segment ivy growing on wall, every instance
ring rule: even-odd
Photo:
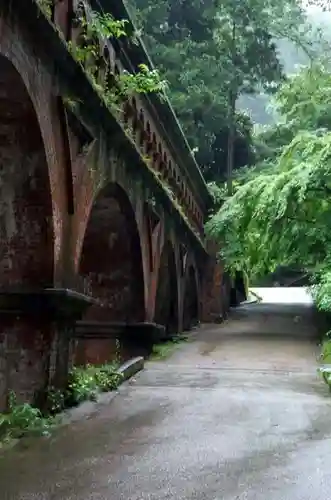
[[[138,73],[131,73],[125,70],[120,74],[112,73],[110,78],[105,77],[101,84],[98,80],[98,73],[101,67],[102,61],[100,54],[99,42],[100,38],[105,39],[118,39],[129,36],[126,30],[128,20],[117,20],[110,14],[91,11],[89,21],[82,15],[77,15],[77,21],[82,29],[81,40],[81,44],[68,43],[69,49],[76,60],[81,64],[91,80],[95,88],[104,101],[107,107],[114,111],[120,111],[121,104],[129,97],[136,93],[163,93],[167,86],[167,82],[160,78],[159,72],[155,69],[150,69],[146,64],[140,64]]]

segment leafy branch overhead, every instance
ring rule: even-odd
[[[331,201],[331,117],[330,113],[331,83],[331,76],[328,70],[323,64],[315,63],[313,66],[306,68],[283,85],[276,97],[277,105],[282,114],[282,122],[289,132],[288,141],[278,148],[272,160],[260,165],[252,179],[246,179],[238,185],[235,194],[224,202],[223,206],[210,220],[207,225],[208,232],[222,243],[222,256],[230,268],[243,269],[252,276],[258,276],[274,270],[277,265],[299,266],[314,273],[315,277],[314,293],[321,307],[331,307]]]
[[[276,91],[284,76],[280,54],[275,42],[286,39],[291,41],[311,57],[321,48],[315,43],[315,37],[300,3],[295,0],[209,0],[202,2],[198,0],[127,0],[148,49],[160,72],[169,83],[169,96],[198,162],[209,180],[218,180],[226,176],[229,142],[233,147],[232,169],[255,163],[255,150],[253,142],[253,124],[248,114],[238,110],[238,98],[249,93],[258,94],[262,91],[268,93]]]

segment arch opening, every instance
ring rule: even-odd
[[[184,288],[183,315],[183,330],[189,330],[198,324],[199,320],[199,309],[198,292],[196,275],[194,267],[191,265],[188,270],[186,277]]]
[[[52,218],[52,199],[46,155],[36,112],[21,77],[10,61],[3,56],[0,56],[0,217],[0,287],[16,285],[30,287],[44,287],[51,286],[53,282],[53,263],[54,244]]]
[[[2,290],[14,289],[19,291],[44,288],[53,286],[54,276],[54,243],[52,198],[49,175],[49,168],[37,114],[22,77],[11,62],[4,56],[0,54],[0,286]],[[0,360],[5,368],[0,377],[3,381],[0,392],[0,409],[6,408],[8,391],[13,389],[19,401],[33,401],[48,383],[50,346],[51,342],[50,326],[47,319],[16,317],[10,319],[2,318],[0,329]],[[7,355],[7,345],[12,346],[10,359]]]
[[[240,305],[243,301],[247,300],[247,296],[245,284],[244,276],[243,272],[236,271],[234,276],[232,279],[232,284],[230,292],[230,306],[232,307],[236,307]]]
[[[164,326],[166,330],[166,334],[170,335],[178,332],[178,321],[179,317],[178,310],[178,299],[177,276],[175,256],[174,251],[169,241],[164,246],[161,254],[157,288],[156,297],[154,319],[156,323]]]
[[[84,320],[131,323],[144,321],[145,317],[144,282],[141,247],[139,234],[133,209],[127,195],[119,185],[111,183],[102,190],[95,201],[90,214],[84,238],[80,261],[79,274],[84,284],[85,291],[98,300],[98,305],[92,306],[88,311]]]

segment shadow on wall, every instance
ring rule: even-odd
[[[178,332],[179,326],[178,288],[177,281],[177,273],[174,250],[170,242],[168,240],[164,245],[161,255],[155,306],[154,322],[159,324],[165,326],[167,335],[170,335]]]
[[[118,344],[111,323],[142,323],[145,319],[144,280],[140,239],[134,211],[126,192],[117,183],[109,183],[99,194],[93,205],[89,218],[84,238],[80,262],[79,273],[80,286],[83,292],[91,295],[98,300],[98,304],[90,308],[83,319],[88,330],[95,333],[94,338],[76,341],[75,359],[78,364],[91,363],[101,363],[109,361],[118,355],[127,359],[123,343]]]
[[[184,292],[183,315],[183,330],[185,331],[189,330],[195,326],[199,323],[199,306],[198,291],[197,280],[194,267],[190,266],[186,276]]]
[[[100,192],[92,208],[85,234],[80,262],[79,274],[85,287],[84,291],[98,299],[99,305],[89,309],[85,319],[90,320],[119,321],[137,322],[145,320],[144,287],[143,269],[140,240],[134,211],[126,193],[118,184],[111,183]]]
[[[243,302],[247,300],[247,293],[245,283],[244,276],[242,272],[236,272],[233,280],[232,281],[232,285],[230,291],[230,307],[237,307]]]

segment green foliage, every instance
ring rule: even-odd
[[[56,387],[50,386],[52,387],[49,387],[46,394],[45,411],[47,413],[53,415],[61,412],[65,407],[65,395],[61,390],[54,388]]]
[[[82,26],[86,26],[87,30],[87,34],[92,37],[96,36],[101,37],[106,39],[113,38],[119,38],[128,36],[126,29],[128,22],[127,20],[116,20],[111,14],[107,13],[101,14],[95,11],[91,14],[91,21],[87,24],[85,20],[81,19]]]
[[[94,375],[88,367],[86,369],[78,367],[72,369],[69,375],[69,379],[68,386],[66,393],[66,404],[69,406],[74,406],[79,404],[84,401],[89,400],[96,400],[97,392],[97,384]]]
[[[232,198],[228,199],[221,209],[209,222],[207,228],[211,234],[225,241],[224,256],[230,266],[235,263],[235,267],[243,268],[251,275],[255,276],[274,269],[278,265],[302,265],[316,269],[327,257],[330,239],[328,222],[331,206],[326,200],[330,178],[330,165],[328,159],[331,152],[331,133],[320,136],[309,132],[298,134],[277,159],[271,172],[263,172],[240,187]]]
[[[118,81],[121,93],[127,96],[131,95],[135,93],[147,93],[158,92],[166,90],[167,86],[166,82],[161,80],[158,70],[155,69],[151,70],[144,64],[139,65],[140,72],[136,74],[132,74],[126,71],[125,71],[118,77]]]
[[[110,86],[109,82],[98,83],[98,73],[100,62],[100,52],[99,42],[100,38],[106,39],[115,38],[128,37],[126,30],[127,20],[117,20],[109,13],[100,13],[92,11],[88,22],[84,17],[77,17],[83,31],[81,35],[81,44],[68,43],[68,47],[74,58],[83,66],[89,77],[95,89],[104,101],[108,108],[115,112],[120,110],[121,103],[130,96],[135,93],[163,93],[167,86],[166,81],[161,79],[159,73],[156,69],[150,69],[146,64],[140,64],[138,73],[132,73],[125,71],[119,75],[112,74],[114,83]]]
[[[331,364],[331,341],[328,339],[323,342],[321,352],[321,359],[323,363],[327,364]],[[325,335],[328,336],[329,336],[330,332],[329,332]]]
[[[70,373],[68,387],[65,397],[66,406],[75,406],[86,400],[95,400],[99,391],[104,391],[115,390],[123,380],[122,376],[118,371],[118,363],[110,363],[98,367],[89,365],[85,367],[75,367]]]
[[[0,442],[29,435],[48,435],[55,425],[56,421],[54,416],[62,411],[66,408],[76,406],[85,401],[90,400],[96,400],[98,392],[103,392],[116,390],[123,381],[123,375],[118,372],[119,364],[118,358],[114,361],[100,366],[87,365],[86,367],[76,367],[71,370],[66,390],[62,391],[52,386],[48,388],[46,395],[46,400],[43,408],[43,412],[37,408],[27,403],[21,404],[17,404],[15,393],[10,392],[9,399],[8,412],[4,413],[0,413]]]
[[[169,340],[170,341],[160,343],[153,346],[152,353],[150,357],[153,360],[163,360],[169,358],[182,343],[188,341],[188,337],[182,335],[178,335]]]
[[[279,144],[274,148],[270,159],[259,165],[251,173],[251,178],[244,179],[232,197],[227,199],[220,210],[211,218],[207,225],[207,231],[222,243],[222,254],[229,268],[245,270],[253,278],[274,270],[279,265],[305,268],[314,274],[314,282],[312,292],[318,307],[324,311],[331,311],[331,205],[329,200],[331,191],[331,123],[328,118],[330,105],[330,74],[324,65],[316,63],[285,83],[276,96],[278,107],[282,114],[282,125],[288,134],[289,142],[283,146]],[[269,137],[273,137],[271,129]],[[285,134],[282,139],[285,143]]]
[[[319,373],[322,377],[324,381],[329,387],[329,388],[331,392],[331,342],[329,339],[330,332],[329,331],[326,335],[326,339],[322,344],[320,360],[322,365],[321,366],[318,370]]]
[[[326,259],[319,267],[315,275],[315,283],[311,287],[311,292],[315,302],[319,310],[325,312],[331,312],[331,264],[329,261],[329,254]]]
[[[7,413],[0,414],[0,440],[3,441],[13,438],[18,438],[29,435],[48,435],[52,427],[53,422],[51,418],[44,418],[40,410],[26,403],[22,404],[17,404],[16,397],[12,391],[9,395],[9,408]]]
[[[213,198],[215,207],[220,207],[223,203],[227,196],[227,192],[226,187],[224,184],[217,184],[217,183],[213,181],[214,182],[209,182],[207,185],[210,193]]]
[[[281,152],[284,146],[290,143],[294,137],[295,133],[291,124],[282,123],[278,123],[274,126],[264,127],[258,131],[254,138],[255,152],[255,156],[257,163],[270,160],[274,160]]]
[[[283,118],[286,124],[290,126],[294,132],[301,130],[313,130],[321,128],[331,129],[331,77],[325,65],[317,62],[308,67],[303,69],[298,75],[293,77],[286,83],[281,88],[277,96],[276,108]]]
[[[282,70],[273,37],[288,38],[305,47],[309,47],[305,15],[300,5],[295,0],[244,0],[238,3],[231,0],[208,0],[204,2],[197,0],[130,0],[130,5],[137,24],[141,30],[146,45],[160,72],[169,83],[169,96],[197,159],[209,180],[218,180],[224,177],[229,135],[229,122],[233,122],[235,127],[234,140],[234,168],[253,163],[252,124],[248,116],[238,111],[234,113],[230,97],[231,90],[235,102],[240,94],[249,92],[258,93],[263,88],[268,92],[273,92],[282,78]]]
[[[117,371],[117,365],[113,364],[106,364],[95,370],[95,374],[94,374],[97,385],[99,389],[103,392],[112,391],[117,389],[120,384],[123,380],[123,375]]]

